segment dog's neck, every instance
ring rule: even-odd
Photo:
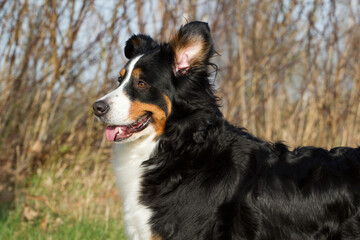
[[[142,176],[144,169],[142,162],[148,160],[157,145],[157,141],[154,140],[155,135],[148,135],[129,143],[119,144],[114,144],[112,161],[117,180],[118,187],[123,203],[125,230],[130,239],[150,239],[151,234],[150,231],[149,220],[151,213],[149,209],[144,206],[139,202],[139,198]]]

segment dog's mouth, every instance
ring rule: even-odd
[[[148,113],[139,118],[134,122],[128,125],[118,125],[114,126],[114,125],[106,127],[106,136],[109,141],[114,141],[119,142],[126,139],[130,137],[135,133],[139,132],[143,130],[150,124],[152,117],[151,118],[151,113]]]

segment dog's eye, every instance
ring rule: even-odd
[[[133,87],[139,90],[145,90],[149,88],[150,86],[146,81],[139,79],[134,79],[133,83]]]
[[[147,86],[147,82],[146,84],[145,82],[140,80],[137,85],[139,86],[137,87],[144,88]]]

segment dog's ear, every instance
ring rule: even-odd
[[[125,55],[128,59],[130,59],[139,54],[147,51],[152,50],[159,46],[157,42],[155,41],[149,36],[142,34],[137,34],[139,35],[134,35],[129,39],[127,40],[126,45],[124,49]]]
[[[210,29],[207,23],[197,21],[191,22],[181,27],[179,31],[173,36],[169,43],[171,47],[174,52],[175,58],[175,72],[184,73],[190,68],[196,66],[203,66],[208,64],[209,60],[215,52],[214,53],[212,38],[211,39]]]

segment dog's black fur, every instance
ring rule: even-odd
[[[360,239],[360,148],[339,147],[329,151],[321,148],[303,147],[291,151],[282,143],[269,143],[254,137],[243,129],[235,127],[225,120],[219,109],[218,100],[209,81],[211,63],[210,58],[215,54],[208,24],[200,22],[191,22],[182,27],[172,43],[159,43],[145,35],[135,35],[129,39],[125,48],[126,57],[131,58],[140,54],[144,54],[139,64],[142,68],[142,74],[156,91],[154,96],[142,100],[156,104],[157,92],[165,93],[170,98],[172,106],[171,113],[162,102],[161,107],[169,113],[163,133],[159,137],[158,147],[149,160],[142,164],[150,166],[143,176],[141,195],[141,202],[153,211],[150,222],[153,234],[161,239],[183,240],[198,239],[272,239],[276,240],[333,239]],[[174,72],[176,53],[173,46],[183,39],[190,39],[195,36],[203,40],[202,57],[188,68]]]

